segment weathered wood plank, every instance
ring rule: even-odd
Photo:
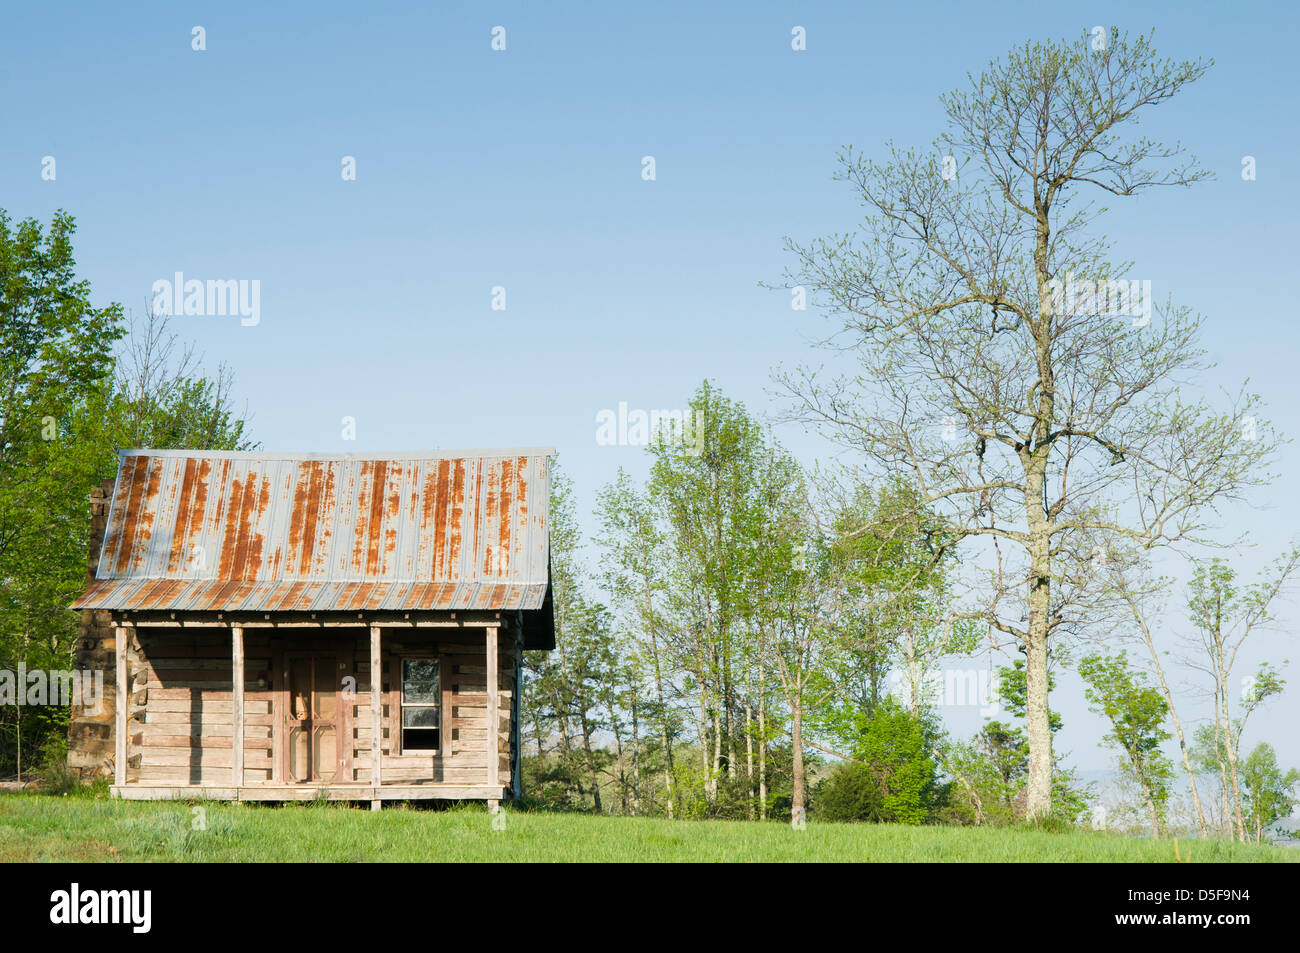
[[[487,662],[486,681],[488,689],[487,722],[491,727],[498,723],[498,705],[499,679],[497,668],[499,660],[498,645],[498,628],[494,626],[486,626],[486,648]],[[489,786],[496,786],[498,782],[499,765],[497,732],[489,730],[487,742],[487,782]]]
[[[209,712],[205,710],[197,712],[175,712],[155,711],[150,709],[143,713],[144,724],[190,725],[195,728],[222,725],[233,726],[232,714],[228,712]],[[256,725],[263,726],[273,724],[273,714],[247,714],[244,720],[245,725]]]
[[[228,678],[220,689],[197,689],[185,687],[167,687],[151,689],[149,698],[152,703],[154,699],[188,701],[200,698],[206,703],[225,703],[228,707],[232,700],[231,683]],[[254,690],[245,679],[245,699],[273,700],[274,692],[268,688]]]
[[[131,781],[127,788],[173,784],[194,785],[189,788],[191,798],[197,793],[200,785],[213,787],[217,789],[230,789],[230,773],[228,768],[204,769],[197,773],[189,767],[155,765],[146,768],[137,780]],[[267,784],[271,782],[270,770],[255,768],[246,768],[244,774],[244,784]]]
[[[484,661],[477,664],[465,664],[455,667],[455,674],[466,676],[462,681],[470,681],[472,676],[479,676],[478,680],[481,684],[486,682],[487,672],[488,667]],[[503,665],[497,669],[503,682],[507,676],[513,676],[513,665]]]
[[[170,678],[177,672],[216,672],[228,675],[231,671],[233,662],[230,653],[223,658],[200,658],[196,657],[174,658],[150,658],[146,661],[155,672],[166,672]],[[250,672],[271,670],[270,658],[247,656],[245,661],[246,671]],[[177,677],[195,677],[182,675]]]
[[[156,736],[219,737],[228,739],[234,736],[233,724],[203,724],[197,725],[144,723],[143,728],[134,730],[133,737],[139,737],[142,732],[147,737]],[[245,724],[244,739],[266,739],[272,737],[272,726]]]
[[[230,769],[232,768],[234,752],[230,748],[222,749],[202,748],[196,749],[143,746],[141,750],[141,771],[147,771],[148,766],[192,766],[200,769],[209,768],[227,768],[225,780],[228,784],[231,780]],[[271,753],[269,748],[258,752],[250,752],[253,756],[247,761],[250,767],[269,767]]]
[[[160,734],[142,733],[135,736],[135,743],[143,747],[154,748],[166,747],[190,749],[201,748],[231,750],[233,739],[229,734],[220,737],[196,732],[189,734]],[[265,738],[244,738],[244,749],[264,749],[269,752],[272,747],[272,740],[269,736]]]
[[[126,642],[130,631],[124,627],[118,625],[115,629],[115,657],[116,679],[115,716],[115,783],[120,786],[125,785],[128,755],[127,719],[129,702],[127,679]]]
[[[382,682],[378,691],[369,691],[371,738],[382,738]],[[374,672],[382,672],[381,640],[381,628],[377,626],[370,626],[370,670]],[[371,759],[370,774],[371,782],[377,785],[382,783],[382,777],[383,743],[370,746]]]
[[[153,690],[173,690],[182,689],[202,692],[206,696],[211,694],[215,697],[231,698],[232,679],[228,676],[223,679],[170,679],[165,682],[150,677],[144,684],[136,686]],[[255,691],[264,692],[269,691],[269,679],[254,679],[250,677],[245,679],[245,691],[250,693]]]
[[[232,711],[233,737],[240,739],[241,744],[231,744],[232,756],[231,763],[232,773],[231,784],[237,787],[242,783],[244,768],[244,746],[242,742],[244,731],[244,694],[245,664],[242,626],[234,625],[231,629],[232,653]]]
[[[194,700],[187,698],[159,698],[151,691],[148,700],[148,709],[152,712],[189,712],[194,710]],[[232,712],[233,700],[216,700],[209,698],[205,694],[197,697],[201,700],[201,711],[206,714],[227,714]],[[252,697],[252,693],[246,693],[244,707],[246,715],[270,714],[271,702]]]

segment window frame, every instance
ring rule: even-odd
[[[442,712],[444,705],[443,667],[438,653],[425,653],[400,654],[398,662],[397,711],[397,751],[401,754],[440,755],[443,749],[443,723]],[[437,693],[436,702],[406,702],[406,665],[407,661],[427,661],[435,664]],[[405,724],[404,713],[407,708],[416,709],[433,709],[438,712],[437,725],[433,727],[425,726],[408,729]],[[437,746],[430,748],[408,748],[406,744],[406,733],[409,729],[419,732],[437,731]]]

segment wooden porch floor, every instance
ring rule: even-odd
[[[179,800],[202,799],[240,801],[287,801],[323,799],[334,801],[367,801],[441,799],[466,800],[504,800],[510,796],[510,788],[502,786],[445,784],[436,782],[381,784],[378,788],[365,784],[319,785],[315,786],[263,784],[237,787],[214,785],[184,785],[145,782],[111,786],[111,795],[127,800]]]

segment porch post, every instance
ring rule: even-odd
[[[499,741],[498,736],[499,718],[498,627],[490,624],[486,629],[486,678],[488,731],[487,732],[487,782],[490,787],[497,787],[499,783]],[[495,810],[498,798],[491,798],[489,802],[489,808]]]
[[[521,730],[521,682],[523,638],[521,629],[517,627],[514,630],[514,643],[512,659],[513,669],[510,722],[511,754],[511,788],[513,797],[516,803],[520,800],[522,793],[522,768],[523,742]]]
[[[115,663],[116,673],[114,781],[115,785],[120,788],[126,785],[128,744],[127,733],[129,703],[126,652],[126,644],[130,629],[120,624],[115,626]]]
[[[232,784],[236,789],[235,799],[238,800],[238,789],[243,786],[245,665],[243,629],[242,625],[231,625],[232,645]]]
[[[382,689],[383,674],[381,655],[381,626],[372,624],[370,628],[370,684],[372,780],[372,810],[379,810],[382,804],[379,794],[382,781]]]

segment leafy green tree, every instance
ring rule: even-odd
[[[690,676],[697,692],[697,729],[707,794],[713,800],[721,777],[735,778],[740,766],[744,701],[744,671],[758,653],[757,632],[748,627],[750,593],[747,584],[750,559],[760,545],[764,511],[762,487],[769,459],[762,431],[743,405],[727,398],[706,380],[689,403],[697,440],[653,439],[647,449],[653,460],[646,489],[667,557],[663,605],[673,627],[666,633],[679,667]]]
[[[989,726],[971,741],[957,742],[936,751],[946,774],[954,779],[945,820],[952,823],[999,826],[1009,826],[1017,820],[1015,801],[1017,792],[1023,788],[1022,778],[1025,772],[1025,758],[1020,749],[1024,739],[1017,743],[1000,732],[989,735],[995,748],[988,750],[985,735]]]
[[[75,617],[65,608],[85,584],[90,489],[110,468],[115,448],[103,425],[111,394],[113,342],[123,334],[119,305],[94,306],[88,282],[77,279],[72,244],[76,224],[69,214],[56,212],[47,228],[33,218],[15,223],[0,209],[0,667],[14,669],[21,660],[34,668],[66,668],[75,634]],[[58,709],[7,707],[0,715],[0,771],[22,766],[24,736],[28,738],[27,752],[33,755],[45,736],[62,728],[67,713]]]
[[[539,764],[536,769],[549,803],[584,809],[588,793],[599,806],[599,785],[588,786],[584,779],[591,765],[582,756],[582,731],[575,721],[582,702],[578,683],[583,665],[583,635],[592,622],[583,589],[585,575],[581,559],[582,542],[574,506],[572,482],[556,463],[552,468],[549,512],[550,556],[556,646],[553,651],[525,652],[523,668],[524,682],[521,703],[521,721],[532,726]]]
[[[72,242],[76,223],[66,212],[56,212],[47,227],[32,218],[15,223],[0,209],[0,667],[14,669],[20,661],[34,669],[68,669],[77,621],[66,606],[84,589],[90,524],[88,491],[115,471],[117,449],[139,446],[248,450],[244,418],[230,406],[231,373],[223,367],[215,377],[206,376],[190,348],[177,363],[176,338],[156,321],[144,336],[128,337],[119,304],[95,307],[88,282],[77,278]],[[0,772],[22,767],[41,746],[66,728],[67,709],[50,706],[35,708],[10,707],[0,712]]]
[[[1030,749],[1025,729],[1011,722],[990,719],[969,744],[954,746],[946,766],[976,809],[976,821],[997,824],[1009,823],[1024,816],[1025,785],[1028,775]],[[999,702],[1011,718],[1024,721],[1027,709],[1027,678],[1024,660],[1016,658],[1011,665],[998,667]],[[1073,770],[1054,763],[1052,816],[1074,822],[1086,809],[1086,792],[1079,788]],[[1049,729],[1054,736],[1064,725],[1058,711],[1048,710]],[[1049,671],[1049,691],[1055,688],[1055,674]],[[1054,748],[1054,757],[1061,758]]]
[[[794,460],[768,439],[746,409],[705,380],[690,401],[686,427],[674,434],[653,433],[647,449],[652,461],[646,487],[638,490],[623,473],[599,497],[603,578],[611,592],[615,616],[640,648],[651,701],[647,709],[657,723],[668,812],[695,795],[684,790],[701,784],[706,807],[682,807],[683,813],[716,815],[724,802],[742,804],[746,816],[762,816],[769,801],[769,752],[786,725],[796,736],[811,673],[800,653],[804,637],[821,630],[806,624],[812,604],[802,597],[808,577],[791,574],[807,537],[802,474]],[[687,749],[700,760],[698,770],[679,761]],[[797,776],[804,760],[797,738],[793,766]]]
[[[685,730],[679,707],[672,703],[675,690],[673,658],[668,635],[672,625],[665,615],[663,606],[668,584],[665,532],[657,525],[651,502],[622,469],[615,480],[598,494],[597,515],[600,527],[597,539],[605,555],[601,562],[601,579],[612,597],[613,609],[622,629],[644,663],[638,670],[649,685],[645,686],[644,716],[658,728],[656,739],[647,741],[645,756],[657,763],[664,790],[664,811],[670,819],[676,815],[674,746]]]
[[[1112,727],[1103,740],[1122,753],[1121,765],[1140,786],[1148,809],[1153,835],[1159,838],[1168,800],[1175,766],[1161,750],[1162,744],[1173,736],[1163,726],[1168,714],[1168,707],[1162,693],[1131,666],[1125,651],[1112,656],[1090,654],[1079,661],[1078,671],[1085,683],[1085,694],[1093,711],[1106,717]]]
[[[586,774],[595,814],[604,812],[601,792],[602,778],[611,759],[610,753],[599,746],[595,735],[612,727],[605,715],[608,709],[603,701],[617,689],[617,660],[608,611],[601,605],[584,601],[576,605],[563,646],[557,644],[560,666],[565,682],[569,708],[566,713],[577,728],[582,750],[578,754]]]
[[[811,507],[806,480],[796,461],[767,436],[741,403],[730,400],[705,380],[689,403],[690,440],[650,439],[651,474],[641,490],[624,473],[599,496],[603,579],[611,592],[614,614],[643,659],[648,713],[658,725],[657,750],[670,814],[764,817],[774,795],[772,754],[789,738],[790,778],[789,811],[802,811],[806,794],[804,722],[830,691],[824,664],[835,635],[830,620],[842,604],[830,594],[835,578]],[[683,763],[688,751],[699,765]]]
[[[846,651],[838,656],[841,666],[832,674],[839,686],[836,697],[848,705],[872,709],[880,700],[888,674],[901,671],[907,687],[907,705],[915,714],[934,701],[927,693],[942,656],[972,652],[985,626],[972,619],[953,620],[952,576],[956,560],[942,523],[924,503],[916,485],[894,479],[878,488],[859,487],[850,502],[838,510],[831,526],[829,558],[842,577],[841,637]]]
[[[907,824],[919,824],[929,822],[946,795],[939,766],[932,752],[942,743],[942,734],[934,717],[926,712],[914,713],[888,697],[866,721],[863,732],[854,747],[854,756],[870,770],[880,791],[881,820]]]
[[[1012,795],[1019,793],[1028,773],[1029,757],[1029,746],[1025,729],[992,719],[979,732],[976,739],[977,746],[989,757]],[[1011,666],[1003,666],[998,669],[1000,705],[1015,718],[1024,719],[1027,711],[1027,682],[1024,660],[1016,659]],[[1056,711],[1049,711],[1049,728],[1053,735],[1062,727],[1062,719]],[[1055,687],[1055,675],[1049,671],[1049,691]]]
[[[1256,842],[1262,842],[1264,830],[1276,822],[1288,818],[1300,800],[1296,790],[1300,783],[1300,772],[1293,768],[1284,774],[1279,767],[1274,749],[1268,743],[1260,742],[1242,764],[1241,776],[1244,788],[1248,823],[1255,835]]]
[[[763,644],[777,676],[782,698],[789,712],[793,765],[792,812],[801,817],[805,808],[805,722],[832,697],[836,687],[825,676],[837,666],[833,660],[843,649],[838,637],[842,599],[837,572],[827,554],[826,541],[816,536],[807,509],[793,511],[792,522],[770,531],[762,562],[761,597],[770,626]]]

